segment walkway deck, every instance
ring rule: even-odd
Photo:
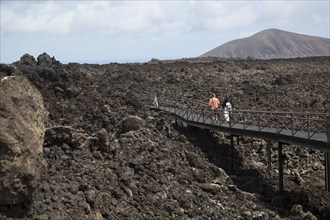
[[[247,122],[241,122],[233,120],[228,123],[224,118],[218,117],[221,119],[218,121],[212,121],[212,114],[208,116],[203,115],[199,111],[195,111],[190,109],[183,110],[179,108],[171,107],[161,106],[157,108],[150,106],[151,109],[164,111],[183,121],[187,124],[193,126],[205,129],[213,130],[228,133],[239,136],[248,136],[252,137],[265,139],[284,143],[289,144],[302,146],[326,152],[330,152],[330,145],[327,139],[327,134],[326,130],[317,130],[298,129],[283,127],[279,128],[267,125],[255,125],[251,123]]]

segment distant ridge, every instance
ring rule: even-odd
[[[268,29],[257,33],[249,37],[231,41],[219,46],[203,54],[199,57],[230,57],[247,58],[249,57],[259,59],[288,58],[304,57],[323,56],[330,56],[330,38],[325,38],[299,34],[276,29]]]

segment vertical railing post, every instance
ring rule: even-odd
[[[327,115],[326,119],[326,123],[327,135],[327,142],[330,143],[330,115]]]
[[[294,135],[293,128],[293,113],[291,113],[291,135],[293,136]]]
[[[209,116],[208,117],[208,113],[207,109],[204,113],[204,120],[203,118],[205,124],[205,122],[206,122]]]
[[[258,121],[258,131],[261,131],[260,124],[260,113],[257,113]]]
[[[308,139],[310,139],[310,124],[309,117],[309,113],[307,113],[307,129],[308,135]]]
[[[245,120],[245,115],[246,114],[242,113],[243,117],[243,125],[244,131],[246,127],[245,128],[245,124],[246,118]]]
[[[231,150],[231,170],[234,171],[234,144],[233,135],[230,135]]]
[[[229,126],[231,129],[232,125],[231,116],[231,111],[229,111],[229,116],[228,114],[229,120]],[[226,121],[226,118],[225,119]]]
[[[279,134],[279,116],[278,112],[275,113],[276,119],[276,133]]]

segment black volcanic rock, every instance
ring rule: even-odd
[[[195,101],[206,104],[214,91],[222,102],[226,94],[232,98],[236,108],[245,108],[257,110],[298,111],[326,111],[329,107],[329,57],[308,58],[267,60],[245,59],[201,58],[163,61],[159,60],[146,63],[97,65],[89,64],[63,64],[53,63],[42,66],[16,63],[11,65],[16,69],[12,74],[22,71],[42,94],[49,116],[45,124],[45,137],[42,156],[46,163],[39,182],[39,187],[33,194],[30,206],[0,206],[0,219],[188,219],[288,219],[314,217],[327,220],[330,215],[330,193],[324,189],[324,153],[295,146],[284,145],[283,152],[285,156],[284,183],[285,195],[278,194],[277,143],[272,143],[272,171],[267,171],[267,148],[264,140],[239,137],[239,142],[231,150],[229,134],[198,129],[179,122],[177,127],[173,118],[161,111],[152,111],[143,107],[142,101],[157,95],[160,106],[168,100],[180,100],[194,107]],[[134,121],[127,127],[123,126],[123,120],[133,115],[143,120],[142,126],[136,126]],[[72,97],[67,95],[67,88],[80,88]],[[7,76],[6,68],[0,68],[0,76]],[[235,170],[230,169],[233,160]],[[49,69],[49,74],[41,73]]]
[[[137,130],[145,126],[145,120],[139,117],[135,116],[127,116],[122,122],[122,131],[125,132]]]

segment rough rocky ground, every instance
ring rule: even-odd
[[[284,195],[278,194],[277,145],[273,142],[273,170],[267,173],[266,143],[262,140],[240,137],[240,145],[235,145],[235,171],[230,168],[230,145],[227,134],[206,131],[174,125],[173,118],[161,112],[154,112],[142,107],[141,98],[158,93],[160,105],[163,97],[176,99],[180,97],[207,102],[214,91],[221,100],[226,94],[232,97],[235,108],[300,111],[323,110],[329,109],[330,57],[268,60],[238,59],[186,59],[170,61],[152,60],[146,63],[96,65],[86,64],[63,64],[43,53],[37,59],[27,54],[11,65],[0,65],[0,77],[17,74],[26,76],[42,93],[49,116],[47,121],[43,155],[45,162],[39,187],[33,196],[33,200],[20,205],[0,207],[0,219],[330,219],[330,192],[325,191],[323,152],[302,148],[298,146],[284,146],[285,163],[284,178]],[[138,116],[145,122],[140,129],[128,131],[123,124],[124,119],[130,115]]]

